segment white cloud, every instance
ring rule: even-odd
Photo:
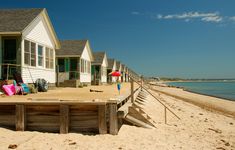
[[[235,16],[233,16],[229,18],[231,21],[235,21]]]
[[[194,19],[198,19],[205,22],[212,22],[217,23],[222,21],[223,19],[223,17],[217,12],[212,13],[208,13],[192,12],[188,12],[180,14],[175,14],[165,15],[165,16],[161,14],[159,14],[157,15],[162,17],[157,17],[157,19],[179,19],[179,20],[181,19],[187,22]]]
[[[158,19],[162,19],[163,16],[159,14],[157,16]]]
[[[165,14],[149,13],[144,13],[136,11],[131,12],[132,15],[140,15],[147,16],[154,19],[163,20],[181,20],[185,22],[194,22],[196,21],[207,22],[221,24],[230,22],[234,22],[235,24],[235,16],[223,16],[218,12],[205,12],[193,11],[176,14],[169,14],[163,15]]]
[[[208,16],[210,17],[205,17],[201,19],[202,21],[209,22],[221,22],[222,21],[222,17],[218,16]]]
[[[130,13],[133,15],[140,15],[140,12],[134,11]]]

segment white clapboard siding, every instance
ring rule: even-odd
[[[116,61],[114,59],[114,63],[113,66],[112,71],[116,71]],[[112,82],[116,82],[117,77],[113,77],[112,75]]]
[[[55,69],[49,69],[44,68],[45,66],[45,47],[51,48],[51,49],[55,50],[55,44],[52,38],[51,31],[50,33],[47,25],[44,19],[42,14],[41,14],[32,22],[31,22],[23,32],[22,35],[22,43],[21,47],[22,49],[22,58],[21,56],[22,62],[22,77],[25,83],[31,83],[36,81],[36,79],[41,78],[43,78],[50,83],[55,83],[56,81],[56,74]],[[43,46],[44,46],[44,67],[38,67],[40,66],[32,67],[28,67],[24,65],[24,41],[25,39],[30,40],[28,41],[34,42],[38,45],[39,44]],[[36,52],[36,62],[38,58],[37,54],[37,50]],[[54,62],[55,60],[55,51],[54,53]],[[33,77],[33,82],[32,80]],[[55,64],[54,67],[55,68]],[[31,72],[31,76],[30,74]]]
[[[80,76],[80,82],[85,83],[90,83],[91,81],[91,74],[89,73],[81,73]]]
[[[32,67],[26,68],[28,67],[23,67],[22,70],[22,77],[24,82],[27,83],[31,83],[34,81],[35,82],[38,78],[42,78],[49,82],[50,83],[56,83],[56,74],[54,70],[53,69],[49,69],[37,68]],[[31,77],[32,74],[32,79]],[[31,72],[31,76],[30,74]],[[33,81],[32,80],[33,78]]]
[[[23,35],[24,38],[29,39],[40,44],[42,44],[54,49],[55,48],[55,44],[52,39],[51,33],[50,33],[43,17],[41,16],[43,15],[39,15],[24,31],[22,35]]]
[[[102,75],[101,80],[102,83],[106,83],[107,81],[107,76]]]
[[[108,64],[107,57],[105,54],[101,67],[102,65],[103,69],[106,69],[106,73],[107,71]],[[107,81],[107,73],[104,75],[102,73],[101,80],[102,83],[106,83]]]
[[[87,83],[91,83],[91,73],[80,73],[80,82]],[[81,56],[81,59],[83,59],[91,62],[91,59],[89,54],[87,45],[86,45]]]

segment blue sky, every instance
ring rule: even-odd
[[[138,73],[150,76],[161,76],[191,78],[235,78],[235,0],[229,0],[144,0],[68,0],[50,1],[42,0],[40,1],[16,0],[1,2],[0,8],[46,8],[52,21],[58,36],[61,39],[89,39],[92,47],[93,51],[106,51],[109,57],[113,57],[120,60]]]

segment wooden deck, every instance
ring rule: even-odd
[[[62,134],[70,132],[84,132],[105,134],[107,133],[114,134],[118,134],[118,123],[117,110],[128,101],[132,98],[131,93],[128,94],[128,95],[120,97],[116,99],[102,100],[90,99],[92,100],[81,100],[77,101],[73,100],[45,99],[33,99],[35,98],[24,100],[26,99],[15,99],[11,98],[8,102],[5,98],[5,100],[0,99],[0,127],[3,127],[18,131],[36,131],[62,133]],[[133,94],[137,94],[140,88],[135,87]]]

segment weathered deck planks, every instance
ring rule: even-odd
[[[100,101],[64,101],[58,100],[54,101],[46,100],[42,100],[14,101],[0,101],[0,127],[4,127],[18,131],[24,131],[26,130],[31,131],[54,132],[64,134],[71,132],[90,132],[94,133],[107,134],[107,133],[117,135],[119,130],[118,123],[117,109],[126,104],[131,99],[131,95],[129,95],[120,100]],[[134,89],[136,90],[132,93],[134,98],[134,93],[139,89]]]

